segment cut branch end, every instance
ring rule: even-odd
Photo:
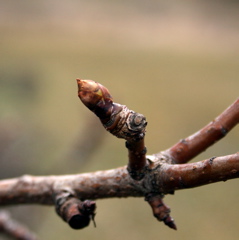
[[[84,228],[88,226],[91,219],[93,222],[95,227],[95,223],[94,219],[95,215],[96,204],[94,201],[86,200],[82,202],[77,198],[76,198],[70,194],[69,195],[65,192],[64,192],[62,193],[61,193],[55,197],[55,203],[56,211],[61,218],[66,222],[68,223],[71,228],[76,229],[80,229]]]

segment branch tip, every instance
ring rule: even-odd
[[[177,228],[173,218],[170,215],[170,208],[162,201],[163,195],[154,193],[150,193],[146,195],[145,200],[148,202],[152,209],[154,217],[157,218],[158,221],[163,221],[165,225],[175,230],[177,230]]]
[[[78,89],[78,95],[81,100],[86,107],[87,107],[97,115],[100,119],[104,119],[104,121],[106,117],[108,121],[110,113],[108,113],[108,111],[112,104],[112,98],[107,88],[106,88],[102,85],[92,80],[85,80],[77,79]]]

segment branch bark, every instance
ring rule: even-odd
[[[109,170],[73,175],[51,176],[33,176],[27,175],[17,178],[2,180],[0,182],[0,205],[20,204],[36,204],[53,205],[55,201],[55,197],[60,191],[69,192],[81,200],[90,199],[94,200],[97,199],[119,197],[142,197],[151,192],[162,194],[166,194],[174,192],[175,190],[192,188],[216,182],[223,181],[239,177],[239,153],[231,155],[213,158],[194,163],[186,164],[169,164],[162,159],[151,163],[148,168],[145,178],[139,181],[132,179],[128,173],[127,166]]]
[[[239,123],[239,97],[236,101],[223,112],[214,120],[197,132],[190,136],[186,138],[181,140],[173,146],[163,152],[166,155],[171,159],[173,163],[185,163],[189,161],[215,143],[222,138],[234,127]]]
[[[145,118],[142,114],[136,113],[125,106],[113,102],[112,98],[108,90],[102,85],[91,80],[82,80],[78,79],[78,94],[83,103],[93,112],[98,116],[105,129],[117,137],[125,139],[128,152],[129,161],[128,165],[115,169],[90,173],[72,175],[54,176],[34,176],[26,175],[18,178],[2,180],[0,182],[0,205],[20,204],[36,204],[55,205],[56,211],[72,228],[79,229],[88,225],[90,220],[94,220],[96,204],[93,200],[105,198],[122,197],[144,197],[151,207],[154,215],[158,220],[163,222],[170,227],[176,230],[176,225],[173,219],[169,214],[170,210],[164,203],[162,199],[165,194],[173,194],[175,190],[192,188],[216,182],[223,181],[239,177],[239,152],[228,156],[215,157],[195,163],[186,164],[186,162],[226,135],[239,121],[239,98],[227,109],[223,113],[201,130],[176,144],[167,150],[156,154],[146,156],[146,150],[144,141],[145,129],[147,123]]]
[[[184,164],[164,164],[157,175],[161,175],[159,183],[159,190],[165,193],[169,193],[179,189],[183,189],[192,188],[209,184],[222,181],[226,181],[230,179],[239,178],[239,152],[234,154],[225,156],[215,157],[194,163]]]

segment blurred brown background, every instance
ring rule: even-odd
[[[86,154],[79,152],[78,143],[83,144],[82,149],[87,149],[90,143],[86,141],[87,128],[93,128],[95,116],[81,104],[77,96],[76,78],[90,79],[100,82],[108,88],[116,101],[144,114],[148,121],[146,140],[149,155],[168,148],[180,139],[189,135],[198,130],[219,114],[239,96],[239,1],[168,1],[144,0],[116,1],[104,0],[32,1],[0,0],[0,175],[3,179],[28,174],[40,175],[77,173],[118,167],[127,163],[127,152],[124,146],[124,141],[113,137],[103,131],[98,146]],[[173,231],[155,220],[148,205],[141,199],[111,199],[97,201],[96,229],[92,226],[80,231],[71,230],[55,213],[53,207],[35,206],[24,206],[8,208],[17,219],[23,221],[43,239],[47,240],[84,239],[122,239],[141,240],[145,239],[196,240],[233,240],[238,238],[239,230],[238,179],[194,189],[176,192],[175,196],[166,196],[165,201],[172,209],[172,214],[178,227],[178,231]],[[237,126],[227,137],[194,160],[196,161],[211,157],[234,153],[238,151],[239,130]],[[101,126],[97,125],[95,132],[102,131]]]

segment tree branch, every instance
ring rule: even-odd
[[[29,203],[49,205],[54,204],[56,195],[63,191],[65,192],[69,192],[74,195],[83,200],[88,199],[94,199],[115,197],[144,196],[142,186],[137,184],[138,182],[133,180],[129,175],[125,166],[124,167],[103,171],[99,171],[92,173],[88,173],[72,175],[52,176],[33,176],[27,175],[17,178],[2,180],[0,182],[0,205],[7,205],[19,203]]]
[[[173,219],[169,214],[170,210],[162,200],[164,194],[171,194],[180,189],[192,188],[216,182],[223,181],[239,177],[239,153],[220,157],[215,157],[195,163],[183,164],[226,135],[239,121],[239,98],[219,116],[205,127],[196,133],[176,144],[167,150],[154,155],[146,156],[146,150],[144,142],[145,130],[147,123],[144,116],[129,109],[125,106],[113,102],[112,98],[108,90],[102,85],[91,80],[82,80],[78,79],[78,94],[83,103],[93,112],[98,116],[105,129],[117,137],[125,139],[128,150],[129,162],[127,166],[105,171],[72,175],[54,176],[34,176],[26,175],[18,178],[2,180],[0,182],[0,205],[18,204],[20,203],[25,204],[29,203],[36,204],[54,205],[59,216],[73,228],[78,229],[88,226],[90,220],[94,220],[96,204],[93,200],[104,198],[123,197],[144,197],[151,207],[154,215],[158,220],[163,222],[170,227],[176,230],[176,225]]]
[[[163,152],[163,154],[169,157],[172,161],[172,163],[186,163],[199,154],[204,151],[209,147],[222,138],[235,126],[239,123],[239,98],[230,106],[214,120],[197,132],[190,136],[186,138],[181,140],[173,146]]]
[[[187,164],[169,164],[161,160],[151,163],[147,170],[145,178],[140,181],[136,181],[128,174],[126,166],[119,168],[103,171],[73,175],[51,176],[31,176],[27,175],[22,177],[12,179],[0,180],[0,205],[5,205],[21,203],[31,203],[38,204],[53,205],[55,201],[55,196],[62,191],[69,192],[73,195],[82,200],[89,199],[97,199],[119,197],[142,197],[151,192],[155,192],[161,194],[171,193],[176,190],[183,189],[192,188],[216,182],[223,181],[239,177],[239,153],[236,154],[208,159],[200,162]]]
[[[148,202],[152,209],[153,213],[153,214],[159,221],[163,221],[165,224],[166,225],[175,230],[177,230],[176,224],[175,224],[173,219],[170,215],[170,208],[164,203],[162,199],[163,197],[162,195],[150,193],[151,194],[146,195],[145,200]]]
[[[4,211],[0,211],[0,232],[2,232],[14,238],[14,239],[23,240],[37,240],[37,237],[24,226],[16,221],[17,220],[13,220],[8,212]]]
[[[225,181],[239,177],[239,152],[234,154],[220,157],[215,157],[194,163],[186,164],[163,164],[158,173],[161,177],[157,179],[158,181],[158,186],[159,190],[165,193],[169,193],[179,189],[183,189],[192,188],[209,184],[221,181]]]

